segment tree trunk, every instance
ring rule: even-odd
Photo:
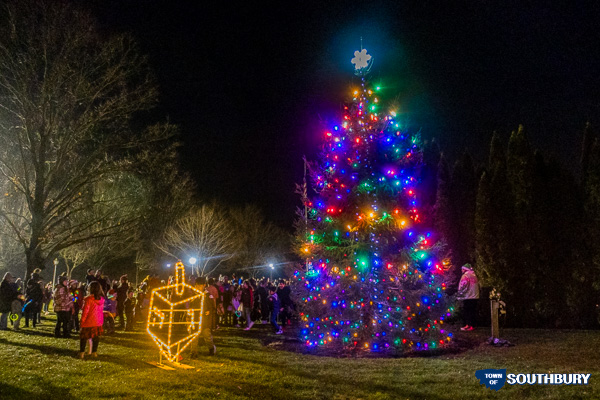
[[[26,275],[24,280],[25,282],[30,278],[33,271],[37,268],[44,269],[45,267],[44,263],[44,259],[40,253],[36,245],[34,248],[32,245],[34,241],[32,241],[29,247],[26,251],[26,262],[27,266]]]
[[[493,338],[498,338],[500,337],[499,330],[499,302],[495,300],[491,300],[490,302],[491,310],[491,326],[492,330],[491,334]]]

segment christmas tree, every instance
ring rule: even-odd
[[[439,348],[448,344],[452,337],[443,324],[453,311],[445,295],[444,273],[447,269],[439,257],[443,247],[436,241],[437,235],[427,230],[419,210],[419,173],[422,160],[420,137],[406,132],[394,110],[386,109],[379,97],[380,87],[370,85],[367,75],[371,65],[371,57],[363,48],[352,60],[361,85],[353,90],[352,101],[345,105],[342,120],[325,131],[321,161],[309,165],[316,196],[304,196],[305,213],[298,225],[299,251],[306,259],[307,269],[295,275],[300,303],[301,337],[308,347],[321,346],[376,351],[401,352]]]

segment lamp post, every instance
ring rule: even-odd
[[[269,264],[270,270],[270,281],[272,281],[272,279],[274,267],[273,263],[271,263]]]
[[[189,260],[189,261],[192,266],[192,276],[194,273],[194,266],[197,261],[198,260],[194,257],[191,257]]]
[[[53,279],[52,285],[53,289],[55,287],[56,269],[59,262],[57,258],[55,258],[53,262],[54,266]]]

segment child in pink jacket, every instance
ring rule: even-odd
[[[97,350],[100,336],[103,332],[102,326],[104,321],[103,313],[104,307],[104,299],[102,289],[99,282],[95,281],[90,283],[88,290],[90,294],[84,300],[83,309],[80,324],[81,328],[80,333],[80,349],[79,358],[83,360],[85,353],[85,348],[86,342],[90,341],[90,347],[89,352],[93,357],[97,357]]]

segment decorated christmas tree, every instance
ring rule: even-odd
[[[442,248],[435,233],[428,230],[420,211],[419,176],[422,160],[420,137],[405,130],[394,109],[387,109],[379,97],[380,87],[372,86],[367,79],[372,57],[363,49],[352,60],[360,83],[352,91],[352,100],[344,107],[341,119],[325,130],[321,160],[309,164],[312,182],[310,194],[304,196],[305,212],[298,224],[299,253],[306,259],[307,269],[296,273],[296,286],[300,304],[301,338],[309,346],[393,352],[434,349],[447,346],[453,335],[447,331],[445,322],[453,310],[445,294],[444,272],[446,268],[440,259]]]

